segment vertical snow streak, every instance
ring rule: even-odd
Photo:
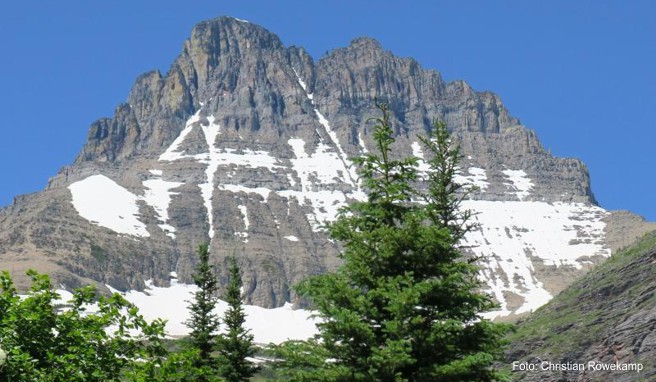
[[[344,174],[348,175],[348,179],[345,177],[343,178],[346,183],[356,188],[359,186],[357,181],[358,177],[354,166],[348,159],[346,154],[341,146],[336,133],[331,127],[328,121],[320,111],[313,101],[313,94],[307,92],[307,87],[305,82],[300,77],[296,70],[293,69],[299,84],[305,92],[307,97],[311,102],[314,107],[314,111],[320,123],[324,128],[329,137],[337,149],[339,155],[339,159],[342,163]]]
[[[186,157],[179,151],[179,147],[193,128],[194,124],[200,120],[200,108],[186,123],[185,127],[179,135],[167,149],[164,153],[159,156],[159,161],[174,161]]]
[[[209,125],[202,128],[208,147],[208,154],[203,154],[195,156],[189,155],[185,155],[180,150],[180,146],[193,129],[195,124],[201,120],[200,113],[202,109],[202,102],[201,107],[187,122],[181,133],[159,158],[159,161],[174,161],[187,158],[194,158],[207,165],[205,173],[207,182],[199,184],[200,191],[207,211],[208,222],[210,227],[208,233],[210,240],[214,237],[214,226],[212,208],[212,197],[214,186],[214,175],[219,166],[220,158],[217,158],[217,153],[214,149],[216,138],[220,131],[219,125],[214,123],[214,116],[208,117]]]
[[[236,232],[234,233],[235,235],[244,239],[244,243],[248,242],[247,236],[248,238],[248,231],[250,224],[248,217],[248,211],[246,206],[244,205],[238,205],[238,208],[242,215],[244,226],[244,231],[240,232]]]
[[[214,220],[212,204],[214,186],[215,174],[221,162],[220,153],[215,148],[216,139],[220,131],[220,126],[214,123],[215,121],[214,116],[208,117],[209,125],[201,127],[204,134],[208,148],[209,154],[204,162],[207,166],[205,173],[207,182],[199,185],[208,216],[209,230],[208,235],[211,240],[214,236]]]
[[[368,151],[367,149],[361,133],[362,132],[358,131],[358,141],[363,153],[366,154],[368,153]]]
[[[355,166],[348,159],[346,154],[343,150],[339,142],[336,132],[331,128],[329,122],[319,111],[317,107],[314,110],[321,124],[325,129],[328,135],[337,148],[339,154],[339,158],[349,179],[343,178],[352,186],[357,188],[357,181],[358,177],[355,170]]]
[[[146,189],[144,192],[143,200],[154,209],[158,220],[162,223],[158,225],[166,235],[174,239],[176,238],[175,233],[176,229],[168,223],[169,219],[168,210],[172,196],[178,194],[170,191],[171,190],[184,184],[183,183],[177,182],[169,182],[162,179],[163,172],[160,170],[150,170],[150,173],[155,177],[141,182]]]

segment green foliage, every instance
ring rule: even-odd
[[[464,194],[454,179],[461,151],[450,142],[445,125],[437,122],[433,136],[422,140],[432,157],[428,162],[430,169],[427,176],[428,190],[422,191],[418,186],[417,158],[393,159],[391,155],[394,140],[387,107],[379,104],[383,116],[376,120],[374,137],[378,151],[355,159],[360,166],[361,181],[368,194],[368,201],[352,204],[341,211],[336,221],[329,226],[331,236],[342,243],[344,264],[337,272],[313,277],[298,285],[298,292],[311,299],[322,321],[318,326],[320,333],[316,342],[288,343],[276,350],[283,360],[276,366],[284,380],[367,381],[491,381],[499,376],[490,366],[499,356],[503,335],[508,327],[481,319],[478,314],[494,307],[488,295],[478,292],[477,267],[462,257],[457,244],[470,227],[467,223],[468,214],[458,208]]]
[[[216,342],[216,337],[219,327],[219,318],[213,311],[218,300],[218,291],[216,278],[212,271],[212,267],[209,263],[209,245],[205,243],[200,245],[198,249],[199,263],[193,276],[194,282],[199,289],[195,292],[194,299],[189,306],[190,318],[186,324],[191,330],[190,341],[192,352],[186,355],[195,354],[195,356],[190,358],[196,369],[198,382],[211,381],[212,375],[216,374],[216,363],[212,355]]]
[[[169,353],[168,357],[160,363],[157,367],[142,373],[130,376],[129,381],[136,382],[190,382],[207,381],[216,382],[223,381],[217,375],[215,370],[209,366],[198,366],[200,362],[199,350],[188,347],[175,352]]]
[[[119,381],[124,374],[135,374],[156,367],[166,354],[161,341],[163,335],[164,321],[157,320],[150,324],[145,321],[136,308],[118,294],[98,298],[93,287],[78,288],[67,306],[55,306],[59,295],[53,291],[48,276],[28,271],[33,283],[27,297],[20,298],[7,271],[0,275],[0,346],[7,355],[6,362],[0,368],[0,381],[25,382],[68,382]],[[97,310],[89,308],[97,302]]]
[[[270,345],[273,357],[279,361],[272,364],[277,381],[302,382],[311,381],[322,382],[335,381],[340,372],[331,368],[326,368],[325,365],[331,354],[324,348],[320,346],[319,342],[315,339],[311,339],[306,341],[288,341],[280,345]]]
[[[226,327],[226,333],[219,336],[217,346],[219,355],[218,359],[220,375],[227,381],[232,382],[238,382],[247,381],[259,370],[256,366],[246,358],[255,355],[256,349],[253,343],[253,336],[248,330],[244,328],[245,314],[242,306],[241,295],[242,282],[238,265],[235,258],[231,256],[229,269],[230,275],[230,279],[226,293],[225,298],[229,306],[223,318],[223,322]]]

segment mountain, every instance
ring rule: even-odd
[[[0,210],[0,265],[11,270],[21,287],[27,286],[22,271],[31,267],[49,273],[66,289],[91,282],[125,291],[170,286],[172,281],[189,284],[199,242],[211,241],[210,252],[223,284],[227,277],[226,257],[236,255],[242,268],[246,303],[272,308],[300,301],[291,287],[306,276],[336,269],[339,263],[339,244],[331,241],[322,228],[345,203],[365,197],[350,158],[374,149],[369,118],[378,116],[375,99],[389,104],[393,113],[398,155],[424,156],[417,135],[426,134],[436,119],[444,121],[465,152],[460,180],[479,187],[464,204],[479,213],[475,218],[481,228],[466,238],[472,254],[483,256],[481,277],[502,307],[490,317],[527,313],[543,304],[577,277],[652,227],[640,218],[627,212],[611,213],[596,206],[586,166],[579,160],[554,157],[542,147],[535,133],[511,116],[495,93],[474,91],[465,81],[445,82],[437,71],[422,68],[414,59],[396,57],[371,38],[357,38],[348,47],[336,49],[316,62],[302,47],[285,47],[277,36],[257,25],[225,16],[197,24],[167,74],[151,71],[138,77],[125,103],[118,106],[113,117],[100,119],[91,125],[86,143],[73,163],[56,174],[42,192],[16,197],[12,205]]]
[[[621,251],[577,281],[517,326],[517,332],[512,335],[512,342],[507,355],[508,366],[513,362],[537,364],[536,371],[513,373],[516,381],[616,381],[621,382],[654,380],[656,376],[656,338],[654,330],[656,326],[656,280],[653,276],[656,265],[656,231],[645,236],[637,243]],[[542,371],[542,361],[554,364],[584,364],[584,370]],[[602,366],[591,367],[590,362],[601,365],[642,365],[643,370],[622,370],[616,371],[596,370]]]

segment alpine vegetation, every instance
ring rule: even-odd
[[[452,144],[445,124],[435,123],[433,133],[422,141],[428,152],[427,188],[419,189],[418,158],[392,159],[394,139],[387,105],[378,104],[383,117],[375,119],[374,136],[376,150],[353,160],[360,166],[359,175],[367,194],[366,201],[353,203],[341,210],[336,221],[327,226],[331,236],[343,245],[343,266],[336,272],[311,277],[298,286],[298,291],[312,302],[322,321],[318,324],[319,334],[311,341],[286,343],[276,349],[281,361],[276,364],[280,379],[297,381],[493,381],[499,376],[491,364],[498,358],[508,326],[483,319],[479,314],[495,307],[489,296],[481,292],[474,260],[463,258],[458,243],[472,227],[468,223],[469,213],[458,207],[466,193],[454,179],[461,150]]]

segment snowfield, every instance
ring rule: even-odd
[[[73,183],[68,187],[72,194],[72,203],[78,212],[80,216],[90,221],[91,223],[105,227],[118,233],[142,237],[150,237],[145,224],[139,220],[139,208],[137,204],[139,198],[104,175],[93,175],[81,181]]]
[[[154,286],[151,281],[146,282],[147,288],[143,291],[130,291],[122,293],[109,286],[108,287],[113,292],[121,293],[127,300],[137,305],[145,319],[151,321],[157,318],[167,319],[166,331],[168,336],[175,337],[189,335],[189,330],[184,323],[191,317],[188,309],[189,301],[193,301],[193,294],[197,289],[196,285],[178,284],[176,278],[172,278],[170,287],[163,288]],[[245,328],[251,329],[255,342],[263,344],[274,343],[279,344],[287,340],[294,340],[307,339],[316,333],[316,319],[311,317],[312,312],[298,309],[294,311],[290,303],[282,307],[273,309],[267,309],[250,305],[244,305],[246,316]],[[222,317],[229,305],[220,299],[214,312]]]
[[[488,287],[487,292],[494,296],[501,305],[500,310],[485,315],[490,318],[511,314],[504,293],[511,292],[524,298],[524,302],[514,313],[520,314],[532,311],[548,302],[552,297],[541,282],[534,277],[534,265],[539,262],[547,266],[582,268],[588,261],[589,256],[610,256],[610,250],[603,245],[606,211],[599,207],[578,203],[561,203],[502,201],[476,201],[472,200],[463,202],[463,208],[475,211],[471,222],[479,224],[479,228],[468,233],[463,244],[472,248],[473,252],[482,258],[479,263],[481,268],[480,277]]]

